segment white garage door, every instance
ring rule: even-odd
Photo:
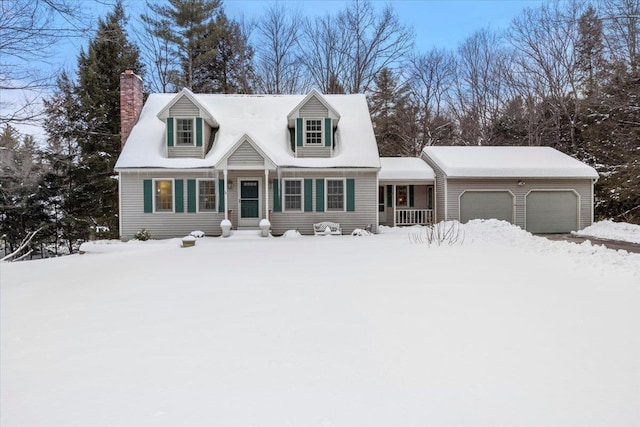
[[[526,230],[535,233],[563,233],[578,230],[578,195],[572,191],[532,191],[525,197],[526,211]]]
[[[473,219],[495,219],[504,220],[513,223],[513,215],[514,203],[512,194],[507,191],[465,191],[460,198],[460,222],[464,223]]]

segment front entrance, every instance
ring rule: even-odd
[[[239,196],[239,200],[238,213],[239,211],[238,224],[239,227],[258,227],[260,220],[260,215],[262,203],[261,179],[257,178],[238,178]]]

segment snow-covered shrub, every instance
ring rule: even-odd
[[[353,236],[371,236],[372,234],[370,231],[358,228],[355,228],[351,234]]]
[[[149,232],[144,228],[134,234],[133,239],[136,240],[142,241],[146,241],[151,239],[151,236]]]
[[[451,246],[455,244],[462,244],[464,241],[464,231],[461,225],[458,221],[442,221],[438,223],[426,226],[419,233],[409,233],[408,236],[411,243],[421,243],[429,245],[435,244],[439,246],[445,243]]]
[[[196,231],[192,231],[189,235],[196,238],[201,238],[205,237],[205,233],[204,232],[199,230],[194,230]]]
[[[290,237],[288,238],[295,237],[301,237],[301,233],[296,229],[297,230],[288,230],[283,233],[282,237]]]

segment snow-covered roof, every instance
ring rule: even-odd
[[[532,177],[549,178],[553,177],[566,178],[598,178],[597,172],[591,167],[561,152],[550,147],[510,146],[435,146],[424,148],[423,153],[435,163],[449,178],[464,177],[491,177],[496,178],[507,177],[511,178]]]
[[[336,131],[336,147],[331,158],[296,158],[291,149],[287,118],[288,114],[305,99],[305,95],[241,95],[193,94],[200,104],[220,125],[212,148],[203,159],[187,158],[166,158],[165,123],[156,116],[174,100],[177,94],[151,94],[144,106],[138,121],[134,127],[116,164],[116,170],[131,168],[174,168],[181,169],[214,167],[245,134],[266,153],[271,157],[278,167],[323,168],[379,168],[380,164],[376,142],[365,96],[360,94],[350,95],[323,95],[323,99],[342,115]]]
[[[378,176],[380,181],[429,181],[435,181],[435,174],[432,168],[424,161],[418,158],[396,157],[380,157],[381,169]]]

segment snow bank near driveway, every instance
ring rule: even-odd
[[[572,234],[581,236],[594,237],[598,238],[625,241],[635,243],[640,243],[640,225],[616,222],[609,220],[604,220],[595,223],[588,227]]]
[[[396,229],[366,238],[350,236],[279,238],[261,238],[255,233],[236,233],[227,238],[204,238],[187,251],[172,241],[106,245],[109,251],[0,266],[0,423],[3,427],[48,426],[278,426],[563,426],[635,425],[640,416],[640,322],[640,256],[564,242],[550,242],[498,221],[479,221],[464,225],[464,245],[433,246],[411,243],[408,234],[420,228]]]

